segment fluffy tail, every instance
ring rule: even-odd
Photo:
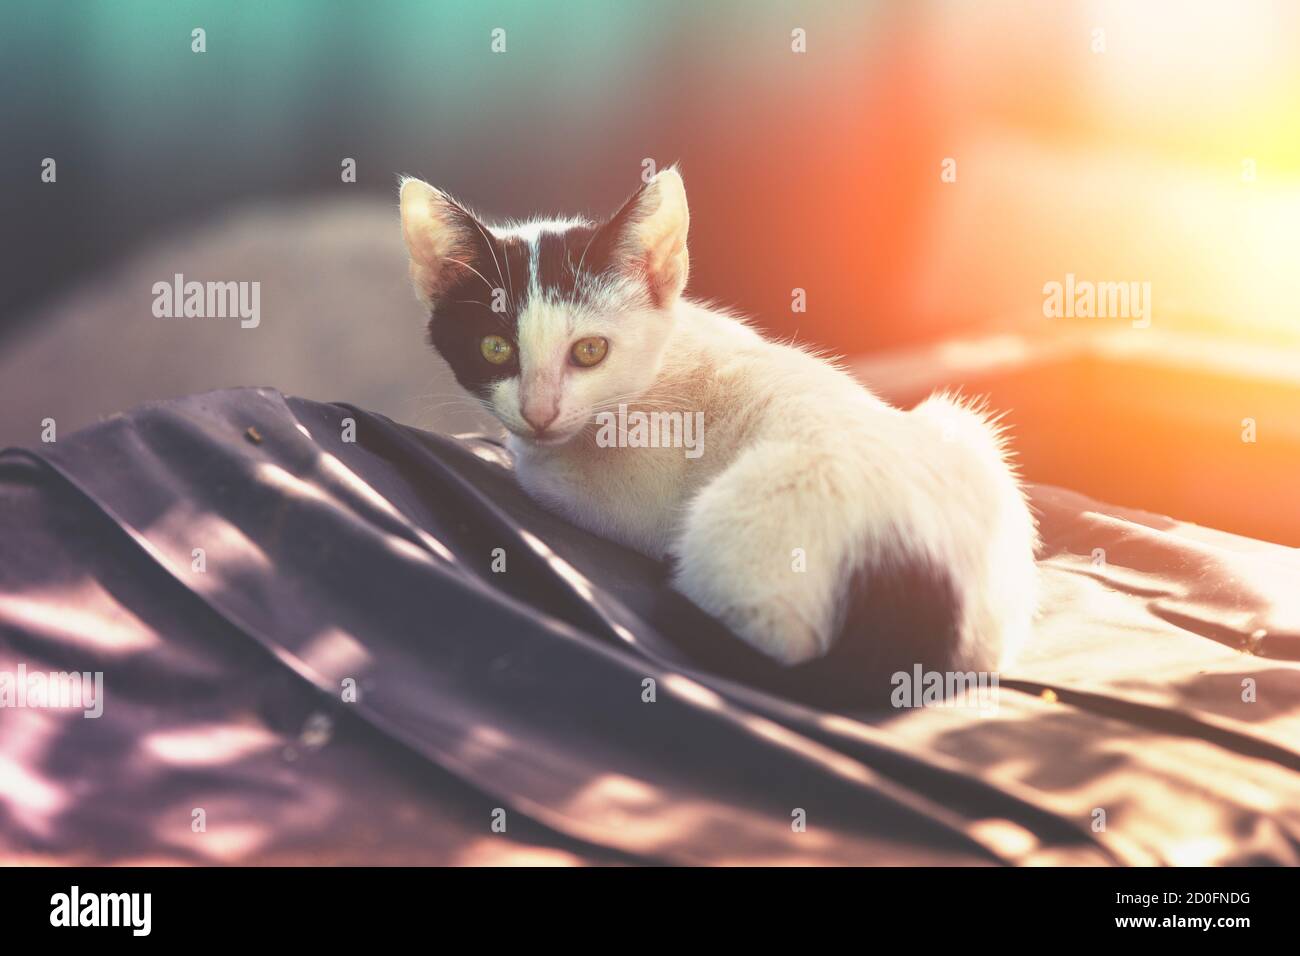
[[[1038,605],[1038,574],[1034,558],[1039,542],[1036,523],[1021,484],[1000,416],[990,416],[986,403],[945,392],[933,395],[915,408],[912,413],[935,428],[941,446],[951,447],[952,454],[940,454],[950,495],[965,513],[976,517],[974,549],[968,552],[972,577],[963,638],[968,658],[992,666],[1009,664],[1029,636],[1030,625]]]

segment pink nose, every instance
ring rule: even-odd
[[[547,428],[558,416],[559,409],[557,405],[542,409],[525,405],[521,410],[524,418],[537,434],[543,433]]]

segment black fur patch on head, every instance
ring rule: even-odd
[[[450,366],[462,388],[484,397],[493,383],[519,374],[517,324],[529,284],[528,244],[518,239],[499,240],[484,228],[481,235],[472,224],[474,255],[463,264],[448,263],[455,277],[435,302],[428,325],[429,341]],[[484,358],[481,349],[481,339],[490,334],[502,335],[516,350],[508,362],[496,366]]]
[[[640,208],[644,185],[611,219],[600,225],[576,224],[565,229],[542,231],[534,244],[517,237],[498,238],[463,207],[454,207],[467,256],[461,263],[448,263],[452,278],[436,299],[428,325],[430,342],[448,362],[462,387],[484,397],[494,383],[519,374],[518,321],[533,291],[531,278],[535,270],[539,292],[553,299],[580,301],[590,288],[590,279],[601,275],[617,264],[618,249],[628,227],[646,212]],[[516,348],[511,360],[498,366],[483,358],[479,343],[489,334],[502,335]],[[493,312],[494,300],[505,308]]]
[[[597,275],[606,264],[597,256],[590,255],[592,242],[599,232],[598,227],[584,226],[575,226],[563,232],[544,231],[539,237],[536,247],[538,283],[542,291],[550,297],[561,300],[575,299],[580,285],[577,268],[581,260],[584,274]]]

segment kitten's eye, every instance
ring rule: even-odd
[[[571,358],[574,364],[583,367],[591,367],[597,365],[606,357],[608,350],[608,340],[600,337],[588,337],[580,340],[573,345],[571,352]]]
[[[483,357],[491,364],[500,365],[509,361],[512,355],[513,348],[510,342],[502,336],[496,335],[488,335],[481,340],[480,347]]]

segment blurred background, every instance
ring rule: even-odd
[[[341,0],[66,0],[57,4],[8,0],[0,8],[0,231],[0,445],[35,445],[49,416],[64,434],[145,400],[234,385],[269,385],[314,399],[351,401],[421,427],[457,430],[478,424],[423,338],[423,318],[408,288],[394,196],[398,173],[428,178],[492,218],[555,212],[610,213],[637,184],[645,161],[682,164],[692,208],[692,293],[755,315],[771,333],[841,353],[886,398],[909,405],[937,386],[959,386],[1009,410],[1026,475],[1113,501],[1300,546],[1300,3],[910,0],[878,3],[800,2]],[[262,322],[154,318],[152,285],[178,273],[193,281],[260,281]],[[1045,285],[1067,279],[1150,284],[1149,323],[1128,316],[1045,316]],[[193,52],[193,30],[203,29],[206,52]]]

